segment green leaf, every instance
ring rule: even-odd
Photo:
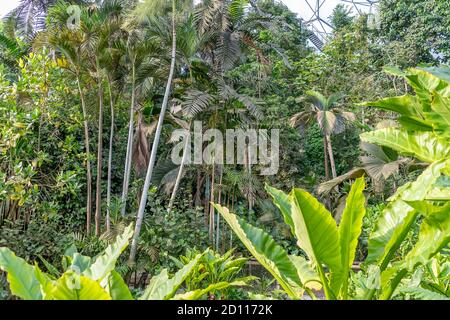
[[[155,296],[157,291],[160,286],[169,280],[167,269],[163,269],[159,274],[152,277],[142,296],[138,299],[141,300],[155,300],[154,296]]]
[[[322,263],[327,266],[331,274],[330,285],[335,297],[338,292],[342,282],[341,254],[338,230],[336,223],[329,211],[311,195],[307,192],[301,189],[293,189],[290,194],[292,201],[292,210],[291,217],[295,228],[295,232],[297,239],[297,245],[305,251],[310,260],[312,260],[319,271],[327,298],[334,298],[330,296],[331,292],[327,292],[327,283],[321,274]]]
[[[402,96],[385,98],[380,100],[361,103],[360,106],[369,106],[378,108],[383,110],[395,112],[400,114],[404,116],[416,118],[420,119],[423,118],[422,109],[419,99],[415,96],[407,95]]]
[[[84,275],[91,279],[96,280],[101,280],[107,276],[110,271],[114,270],[116,261],[128,245],[129,241],[133,234],[133,227],[131,223],[124,231],[120,236],[118,236],[115,242],[107,247],[103,255],[99,256],[91,266],[83,272],[83,276]]]
[[[8,248],[2,247],[0,250],[0,269],[7,272],[7,280],[10,285],[10,289],[12,294],[24,300],[42,300],[43,297],[41,291],[40,284],[35,275],[35,268],[23,259],[18,257]]]
[[[290,297],[294,299],[301,299],[294,285],[301,286],[301,282],[298,276],[297,270],[289,258],[285,250],[277,244],[269,234],[258,228],[252,226],[235,215],[230,213],[228,209],[217,204],[213,205],[223,217],[228,224],[244,245],[266,270],[270,272]]]
[[[446,162],[440,161],[432,164],[413,182],[400,187],[394,195],[388,200],[392,201],[386,206],[378,220],[375,228],[369,239],[368,248],[368,255],[365,262],[367,264],[373,264],[378,263],[382,271],[385,269],[409,231],[417,216],[417,212],[404,201],[422,201],[426,197],[428,192],[433,186],[441,174],[441,170],[446,167]]]
[[[352,186],[346,200],[346,206],[343,212],[340,224],[338,228],[341,253],[341,259],[343,279],[342,294],[346,300],[347,295],[349,274],[354,260],[356,248],[358,243],[358,239],[362,230],[363,219],[366,211],[365,208],[365,198],[363,192],[365,185],[364,176],[356,180]]]
[[[172,278],[168,279],[167,272],[165,269],[160,275],[156,276],[155,280],[150,282],[149,287],[145,291],[143,295],[139,300],[167,300],[172,298],[175,294],[178,289],[197,265],[199,261],[203,254],[199,254],[175,274]]]
[[[432,112],[427,112],[425,115],[428,120],[433,123],[433,128],[436,130],[437,134],[441,135],[446,138],[450,138],[450,99],[442,96],[436,93],[433,94],[433,99],[431,103],[431,108]]]
[[[175,300],[197,300],[201,298],[205,295],[211,292],[223,290],[232,286],[243,286],[247,285],[247,283],[243,281],[235,281],[231,282],[221,282],[212,284],[207,287],[208,288],[203,289],[199,289],[192,291],[176,295],[171,299]]]
[[[444,247],[447,246],[450,240],[450,202],[447,202],[444,206],[431,208],[433,209],[427,208],[426,216],[420,227],[419,238],[415,245],[405,258],[406,267],[411,271],[418,263],[425,264],[437,253]]]
[[[55,277],[59,277],[61,275],[57,268],[54,266],[43,257],[40,255],[38,255],[38,257],[42,262],[47,269],[47,270],[51,275]]]
[[[364,133],[360,135],[361,139],[364,141],[391,148],[404,155],[413,156],[424,162],[430,163],[450,157],[450,145],[447,141],[438,139],[438,138],[433,132],[420,132],[412,133],[402,129],[386,128],[370,132]]]
[[[81,276],[72,271],[67,271],[69,272],[64,273],[62,277],[55,282],[53,290],[51,296],[53,300],[111,300],[111,296],[102,288],[98,282],[81,275]]]
[[[87,270],[91,265],[91,258],[86,256],[84,256],[78,253],[74,253],[72,260],[72,262],[68,269],[68,270],[72,270],[79,274],[81,274]]]
[[[48,275],[41,271],[36,262],[35,265],[35,276],[36,278],[39,282],[41,286],[41,290],[43,297],[44,301],[45,300],[51,299],[51,294],[54,287],[53,284],[52,280],[49,275]]]
[[[450,83],[450,67],[448,66],[442,65],[438,67],[429,67],[417,68],[423,70],[444,81],[448,83]]]
[[[283,217],[285,222],[290,228],[292,235],[296,237],[295,231],[295,227],[291,217],[292,207],[291,198],[287,194],[282,191],[275,188],[268,186],[270,185],[265,185],[266,191],[271,195],[273,199],[273,203],[278,207]]]
[[[309,261],[307,261],[304,257],[300,256],[296,256],[290,255],[289,257],[292,262],[296,268],[300,279],[303,285],[309,289],[313,289],[317,291],[322,288],[321,280],[319,276]]]
[[[446,296],[436,292],[419,287],[409,287],[401,290],[402,293],[408,294],[412,297],[418,300],[450,300],[450,298]]]
[[[109,294],[113,300],[134,300],[132,295],[127,285],[119,273],[113,270],[110,273],[107,278],[104,279],[101,284],[106,290]],[[103,286],[103,282],[107,282],[105,286]]]

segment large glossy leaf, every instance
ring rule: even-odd
[[[405,288],[400,291],[403,293],[411,295],[409,296],[416,299],[417,300],[450,300],[450,298],[442,294],[425,289],[421,287],[408,287],[410,288]]]
[[[104,253],[96,259],[94,263],[87,268],[82,274],[93,280],[101,280],[107,276],[110,271],[114,270],[116,262],[119,257],[128,245],[129,241],[133,234],[133,226],[130,224],[124,231],[121,235],[118,236],[115,242],[107,247]]]
[[[113,270],[109,273],[108,277],[103,280],[101,284],[102,287],[105,288],[113,300],[133,300],[133,297],[127,285],[123,279],[120,274]]]
[[[262,230],[252,226],[235,215],[230,213],[228,209],[217,204],[213,205],[223,217],[228,224],[244,245],[266,270],[270,272],[290,297],[296,299],[300,299],[300,295],[294,285],[301,286],[301,282],[298,276],[297,269],[292,263],[284,249],[278,245],[270,235]]]
[[[402,96],[385,98],[380,100],[361,103],[360,106],[367,106],[376,107],[388,111],[392,111],[408,117],[422,118],[422,108],[419,99],[415,96],[407,95]]]
[[[308,288],[313,289],[317,291],[322,288],[321,280],[319,276],[312,266],[311,262],[306,260],[303,256],[296,256],[290,255],[289,257],[292,262],[296,268],[300,279],[303,285]]]
[[[36,278],[39,282],[41,286],[42,299],[47,300],[51,299],[51,296],[53,288],[53,281],[48,274],[45,273],[41,271],[36,262],[35,265],[35,276]]]
[[[153,297],[155,296],[158,289],[160,285],[161,285],[169,280],[169,276],[167,270],[168,269],[163,269],[159,274],[152,277],[142,296],[138,299],[141,300],[155,300]]]
[[[86,256],[83,256],[77,252],[73,254],[71,264],[68,269],[71,270],[75,271],[76,273],[81,274],[88,269],[91,265],[91,258]]]
[[[341,258],[342,272],[344,281],[343,290],[343,296],[347,297],[347,289],[349,273],[354,260],[356,248],[358,243],[358,239],[361,233],[363,220],[366,211],[365,208],[365,198],[363,192],[365,185],[364,176],[356,180],[352,186],[346,200],[346,206],[343,213],[339,227],[338,227],[341,252]]]
[[[102,288],[98,282],[88,278],[84,276],[81,276],[72,271],[68,271],[59,279],[55,282],[53,290],[51,296],[53,300],[111,300],[111,296]]]
[[[413,249],[409,252],[405,259],[406,267],[410,270],[414,268],[416,264],[420,263],[425,265],[430,259],[444,247],[447,246],[450,240],[450,201],[446,205],[432,208],[428,207],[424,211],[424,207],[418,205],[416,208],[425,214],[425,218],[420,227],[419,238]],[[414,207],[418,204],[416,203],[408,203]]]
[[[291,198],[287,194],[282,191],[272,187],[266,184],[265,188],[267,192],[271,195],[273,199],[273,203],[277,206],[282,214],[283,218],[285,222],[290,228],[292,235],[295,236],[295,227],[291,217],[292,207],[292,203]]]
[[[417,68],[423,70],[444,81],[449,84],[450,84],[450,67],[448,66],[442,65],[438,67],[429,67]]]
[[[212,284],[207,287],[208,288],[203,289],[199,289],[180,294],[177,295],[173,297],[173,300],[197,300],[201,298],[205,295],[211,292],[221,290],[234,286],[243,286],[247,285],[247,283],[242,281],[234,281],[232,282],[221,282]]]
[[[441,170],[447,165],[443,160],[432,164],[418,177],[416,181],[407,184],[398,189],[396,193],[390,198],[390,202],[382,213],[373,232],[370,237],[368,247],[368,255],[365,262],[368,264],[378,263],[383,271],[392,258],[410,229],[417,216],[417,211],[404,201],[422,201],[433,186],[441,174]]]
[[[442,139],[439,139],[433,132],[420,132],[412,133],[402,129],[386,128],[370,132],[364,133],[360,136],[363,141],[391,148],[402,154],[409,156],[413,156],[422,161],[430,163],[450,157],[450,143]]]
[[[442,135],[443,137],[450,138],[450,98],[446,98],[434,93],[433,98],[431,105],[432,112],[426,113],[426,117],[433,123],[433,126],[437,132],[438,135]]]
[[[30,265],[23,259],[18,257],[8,248],[2,247],[0,250],[0,269],[7,272],[7,280],[10,285],[10,289],[12,294],[22,299],[29,300],[41,300],[43,297],[41,291],[40,284],[35,275],[35,270],[34,266]]]
[[[331,274],[331,288],[336,296],[340,288],[342,280],[341,256],[338,231],[335,221],[329,211],[311,195],[307,192],[301,189],[293,189],[289,195],[292,200],[292,207],[291,216],[293,223],[298,246],[305,251],[310,260],[314,262],[315,266],[319,269],[319,275],[323,264],[327,266]],[[322,278],[325,291],[328,291],[326,280]],[[278,200],[274,199],[275,204]],[[328,298],[333,298],[329,295]]]
[[[199,254],[175,274],[172,278],[168,279],[167,271],[163,271],[160,275],[158,275],[154,281],[150,283],[149,288],[146,289],[143,295],[140,299],[143,300],[167,300],[172,298],[175,294],[178,289],[197,265],[202,255],[203,254]]]

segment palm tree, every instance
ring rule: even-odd
[[[156,160],[157,151],[158,147],[165,114],[168,105],[169,95],[170,95],[175,68],[176,54],[176,4],[175,0],[172,0],[172,40],[171,59],[170,68],[161,109],[153,144],[143,189],[139,206],[133,238],[130,250],[129,262],[133,263],[135,262],[138,240],[143,220],[145,209],[147,203],[148,191],[150,187],[151,180]],[[165,3],[165,2],[161,0],[162,3],[155,3],[160,1],[150,0],[144,2],[144,8],[148,9],[147,5],[154,8],[159,5],[159,8],[163,8]]]
[[[83,67],[82,60],[85,56],[83,32],[79,29],[73,30],[68,30],[63,22],[59,20],[61,13],[65,13],[65,6],[61,5],[54,10],[55,19],[48,19],[53,22],[45,32],[40,33],[34,44],[36,47],[47,46],[64,55],[64,57],[70,64],[67,65],[67,69],[74,74],[77,84],[80,99],[83,118],[84,138],[86,154],[86,183],[87,187],[86,210],[86,233],[90,234],[90,226],[92,211],[92,182],[90,142],[88,115],[86,102],[82,81],[85,71]]]
[[[97,90],[99,108],[98,109],[97,167],[96,190],[95,232],[98,237],[101,231],[102,186],[103,160],[103,133],[104,99],[104,89],[103,84],[105,77],[105,65],[101,58],[109,53],[110,40],[116,32],[120,32],[121,21],[120,17],[123,11],[122,3],[118,0],[104,1],[99,5],[92,8],[87,12],[83,11],[81,27],[85,41],[84,45],[87,55],[88,66],[97,84]]]
[[[338,94],[333,94],[328,97],[323,96],[321,93],[314,91],[307,91],[306,96],[304,100],[310,104],[310,109],[296,114],[289,120],[292,127],[302,127],[317,123],[323,135],[324,153],[324,163],[327,179],[329,179],[327,157],[328,153],[332,172],[333,179],[337,177],[331,141],[331,135],[342,133],[345,129],[346,121],[355,121],[355,116],[353,113],[344,111],[334,106],[342,96]]]
[[[24,36],[30,40],[40,31],[44,30],[46,27],[46,18],[50,8],[59,2],[57,0],[20,0],[20,1],[17,7],[7,14],[6,19],[13,21],[15,28],[19,34]],[[69,0],[71,1],[64,1],[69,4],[81,5],[93,2],[92,1],[82,0]]]

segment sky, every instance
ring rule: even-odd
[[[282,0],[292,11],[297,13],[301,17],[306,20],[310,20],[312,12],[308,6],[305,0]],[[0,17],[4,16],[19,4],[20,0],[0,0],[1,4],[0,5]],[[333,8],[341,1],[337,0],[326,0],[324,4],[321,9],[321,17],[326,18],[331,15]],[[314,3],[314,0],[309,0],[310,3]]]
[[[303,11],[307,16],[311,12],[305,3],[302,3],[305,1],[293,0],[282,0],[292,11],[299,13]],[[2,17],[16,7],[21,0],[0,0],[1,4],[0,5],[0,16]],[[327,4],[324,8],[324,12],[323,16],[328,16],[331,12],[334,7],[333,3],[338,3],[338,0],[327,0]],[[330,5],[328,5],[328,2],[330,2]],[[309,1],[312,2],[314,1]],[[302,16],[303,18],[303,13]]]

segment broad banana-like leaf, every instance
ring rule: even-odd
[[[411,295],[409,296],[418,300],[450,300],[450,297],[448,297],[442,294],[420,287],[408,287],[410,288],[405,288],[400,291],[404,293]]]
[[[422,118],[422,107],[419,100],[416,96],[408,95],[404,95],[402,96],[385,98],[380,100],[361,103],[357,105],[375,107],[383,110],[395,112],[405,116],[416,118]]]
[[[82,275],[81,276],[72,271],[68,271],[59,279],[55,283],[51,295],[52,300],[111,300],[111,296],[102,288],[98,282],[88,278]]]
[[[168,279],[167,275],[167,271],[163,270],[164,274],[156,276],[157,277],[153,283],[150,283],[151,286],[148,291],[147,288],[140,300],[167,300],[172,298],[175,294],[178,289],[182,284],[197,265],[199,261],[203,254],[199,254],[187,264],[175,274],[172,278]]]
[[[36,278],[39,282],[41,286],[41,290],[42,296],[44,300],[50,300],[51,298],[52,291],[54,287],[53,285],[53,281],[48,274],[45,273],[41,271],[36,262],[35,265],[35,276]]]
[[[417,68],[423,70],[444,81],[448,84],[450,84],[450,67],[448,66],[442,65],[438,67],[429,67]],[[450,97],[450,93],[449,91],[449,95]]]
[[[209,285],[207,288],[203,289],[199,289],[192,291],[176,295],[171,299],[173,300],[197,300],[209,293],[214,291],[221,290],[228,288],[232,286],[243,286],[247,285],[247,283],[242,281],[235,281],[231,282],[221,282]]]
[[[441,135],[447,138],[450,138],[450,98],[446,98],[434,92],[433,99],[431,105],[432,112],[426,113],[426,117],[429,121],[433,123],[433,126],[439,135]]]
[[[319,271],[327,298],[333,298],[330,294],[336,296],[340,288],[342,281],[341,255],[340,248],[338,230],[334,219],[329,211],[311,195],[307,192],[301,189],[293,189],[289,196],[291,200],[291,213],[286,212],[283,214],[290,214],[293,223],[298,246],[305,251],[310,260],[312,260]],[[327,280],[321,275],[322,263],[327,266],[331,274],[330,285],[333,292],[329,292]],[[277,198],[273,201],[277,204]]]
[[[277,206],[282,214],[283,218],[285,222],[290,228],[291,232],[294,237],[296,236],[295,231],[294,223],[293,223],[291,215],[292,211],[292,202],[290,198],[287,194],[282,191],[275,188],[268,186],[270,185],[265,185],[266,191],[271,195],[273,199],[273,203]]]
[[[113,300],[134,300],[132,295],[127,285],[119,273],[113,270],[109,274],[107,278],[102,281],[101,286],[106,290]]]
[[[419,238],[415,245],[405,258],[406,267],[410,270],[414,268],[416,264],[420,263],[425,265],[430,259],[444,247],[447,246],[450,240],[450,201],[444,206],[426,209],[425,218],[420,227]],[[417,205],[417,203],[408,203],[411,205]],[[423,212],[422,207],[416,207]]]
[[[163,269],[159,274],[152,277],[142,296],[138,299],[141,300],[154,300],[156,299],[152,299],[159,287],[161,285],[169,280],[169,276],[167,270],[168,269]]]
[[[258,228],[252,226],[235,215],[230,213],[228,209],[217,204],[213,205],[223,217],[228,224],[244,245],[265,269],[270,272],[289,296],[294,299],[300,299],[301,297],[295,286],[303,286],[298,276],[296,267],[293,265],[286,252],[281,246],[277,245],[273,238],[269,234]]]
[[[76,273],[81,274],[87,270],[91,265],[91,258],[86,256],[83,256],[77,252],[73,254],[71,264],[68,269],[71,270],[75,271]]]
[[[361,134],[360,136],[363,141],[391,148],[402,154],[409,156],[413,156],[422,161],[429,163],[449,158],[450,156],[450,143],[443,139],[439,139],[437,135],[432,132],[409,132],[403,129],[387,128]]]
[[[299,189],[293,189],[289,196],[274,188],[268,187],[267,191],[272,195],[274,204],[279,208],[284,217],[286,223],[290,226],[298,240],[299,247],[303,249],[311,260],[316,263],[324,263],[329,267],[340,266],[340,252],[337,227],[335,222],[332,217],[330,212],[311,195],[306,191]]]
[[[321,280],[319,276],[309,261],[307,261],[304,257],[300,256],[296,256],[290,255],[289,257],[292,262],[296,268],[300,279],[303,285],[309,289],[313,289],[317,291],[322,288]]]
[[[372,234],[369,239],[368,248],[368,255],[365,262],[367,264],[379,264],[382,272],[385,269],[409,231],[418,214],[416,210],[407,204],[405,201],[420,201],[424,200],[428,192],[433,186],[441,174],[441,170],[446,167],[446,162],[442,161],[438,161],[430,165],[414,182],[406,184],[398,189],[396,193],[389,199],[391,201],[383,211]]]
[[[366,211],[365,208],[365,198],[363,192],[365,185],[364,176],[356,180],[352,186],[346,200],[346,206],[343,212],[339,227],[338,226],[341,255],[341,260],[343,279],[342,294],[345,299],[347,296],[349,273],[353,263],[358,240],[362,230],[363,219]]]
[[[104,254],[98,257],[93,264],[88,267],[82,274],[93,280],[101,280],[107,276],[115,267],[116,262],[119,257],[128,245],[130,239],[133,235],[133,227],[131,223],[124,231],[123,234],[119,235],[114,243],[108,246],[105,251]]]
[[[42,300],[41,286],[35,275],[35,268],[23,259],[18,257],[9,249],[3,246],[0,250],[0,269],[7,272],[7,280],[10,285],[10,289],[12,294],[24,300]]]

